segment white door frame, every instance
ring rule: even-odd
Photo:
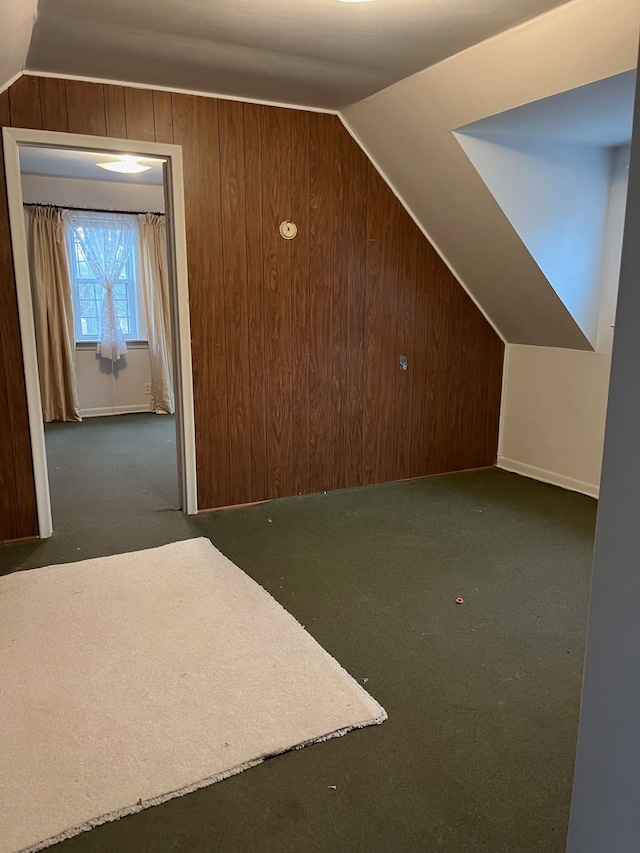
[[[196,467],[193,388],[188,288],[182,148],[177,145],[74,134],[3,127],[3,137],[6,183],[22,348],[38,520],[40,538],[48,538],[53,531],[37,358],[26,232],[24,218],[19,153],[19,145],[72,149],[164,159],[164,185],[167,216],[170,277],[175,286],[171,288],[174,341],[177,440],[181,506],[189,514],[197,513]]]

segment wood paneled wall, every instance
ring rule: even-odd
[[[1,124],[180,144],[183,148],[194,377],[199,507],[206,508],[494,464],[496,457],[503,345],[335,116],[118,86],[24,76],[0,97]],[[0,199],[0,341],[3,369],[0,375],[0,539],[28,536],[37,529],[5,194]],[[295,220],[299,233],[293,241],[282,240],[277,227],[284,218]],[[399,355],[407,355],[408,371],[399,370]]]

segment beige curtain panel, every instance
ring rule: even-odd
[[[44,421],[80,421],[75,364],[75,346],[71,280],[69,272],[69,260],[62,211],[52,207],[27,206],[30,229],[30,250],[31,280],[42,408]]]
[[[142,278],[151,370],[151,409],[157,413],[172,414],[175,410],[175,403],[173,383],[173,372],[170,305],[166,227],[164,215],[144,214],[139,217]]]

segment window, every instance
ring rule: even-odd
[[[97,341],[100,337],[101,309],[105,290],[93,274],[87,261],[82,246],[73,229],[69,229],[70,257],[75,334],[76,341]],[[124,338],[128,340],[137,339],[139,334],[137,282],[136,277],[137,255],[137,246],[134,246],[125,263],[113,290],[114,302],[116,312]]]

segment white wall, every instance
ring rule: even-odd
[[[598,493],[602,455],[610,363],[610,354],[604,353],[507,344],[505,364],[498,463],[499,467],[597,497]]]
[[[88,348],[84,343],[76,347],[76,366],[80,412],[83,417],[89,417],[151,411],[150,396],[146,389],[151,381],[148,347],[146,343],[127,345],[128,351],[113,368],[111,362],[100,358],[97,354],[95,346]]]
[[[150,411],[150,395],[147,389],[151,380],[148,348],[145,342],[138,344],[128,344],[128,353],[114,366],[97,356],[95,345],[83,343],[76,346],[76,363],[80,412],[83,417]],[[66,206],[137,211],[164,211],[164,187],[27,175],[22,175],[23,198],[25,203],[40,203]],[[139,314],[143,317],[142,305],[139,305]],[[145,337],[144,329],[141,329],[141,337]]]
[[[587,145],[570,144],[535,138],[512,138],[496,133],[477,135],[464,131],[456,134],[458,140],[540,268],[594,347],[597,341],[600,300],[600,274],[606,226],[612,156],[610,149]]]
[[[506,352],[498,463],[501,467],[594,496],[598,496],[611,363],[612,326],[616,307],[627,190],[629,146],[614,151],[606,239],[602,267],[602,296],[597,351],[592,353],[572,350],[509,344]]]
[[[164,188],[160,186],[102,181],[30,175],[22,175],[21,179],[24,202],[88,208],[122,210],[136,212],[164,212]]]

